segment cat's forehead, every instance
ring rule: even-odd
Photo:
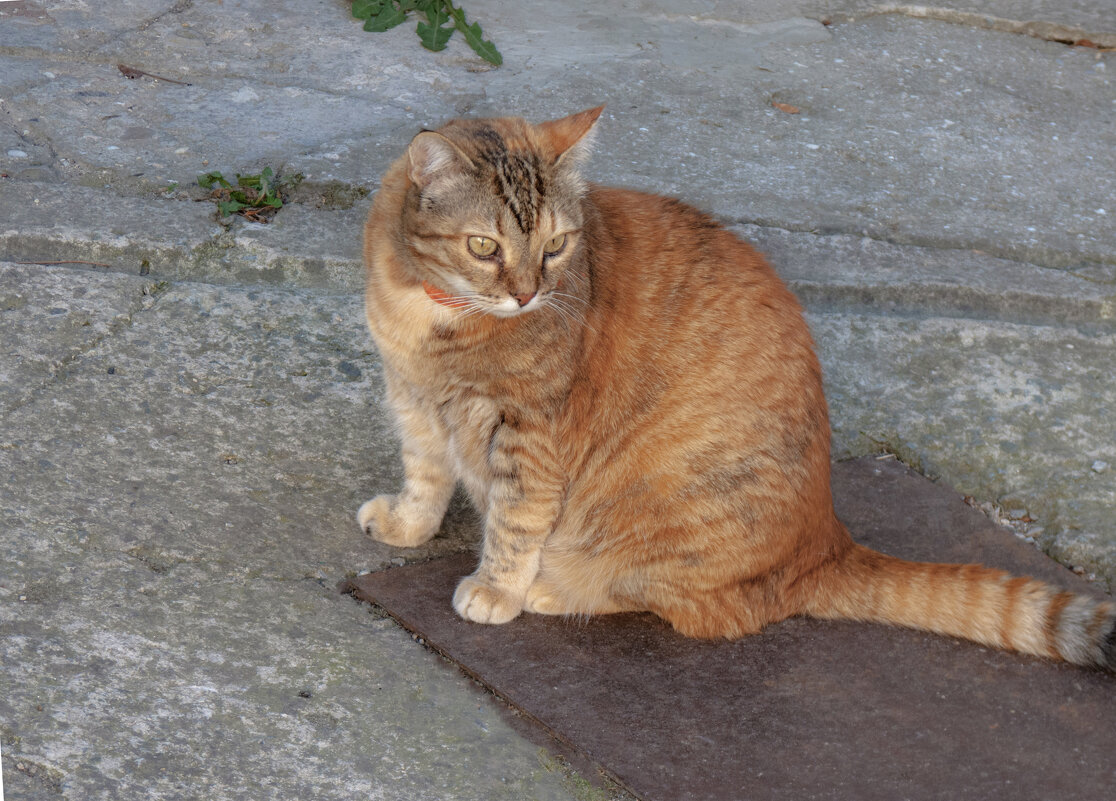
[[[543,146],[533,126],[524,119],[511,117],[469,120],[461,119],[451,121],[441,129],[442,133],[451,139],[469,155],[475,159],[487,161],[501,158],[510,153],[519,154],[540,150]]]
[[[455,125],[452,131],[454,141],[470,159],[477,171],[482,187],[492,195],[522,233],[529,235],[544,223],[548,195],[552,192],[554,175],[552,156],[541,151],[529,125],[521,120],[479,120]]]

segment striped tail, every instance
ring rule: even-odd
[[[856,544],[843,558],[820,576],[802,612],[818,618],[883,622],[968,639],[990,646],[1116,671],[1116,607],[1111,603],[1062,591],[1036,579],[1014,577],[1004,572],[976,565],[918,563],[894,558]]]

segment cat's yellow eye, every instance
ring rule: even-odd
[[[493,255],[497,251],[498,246],[495,240],[486,237],[478,236],[470,236],[467,241],[467,245],[470,252],[479,257],[488,257]]]
[[[558,254],[564,247],[566,242],[566,234],[562,234],[552,238],[545,243],[544,248],[544,255],[551,256]]]

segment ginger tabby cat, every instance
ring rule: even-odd
[[[690,636],[738,638],[793,615],[874,621],[919,628],[1033,654],[1116,670],[1116,608],[982,566],[912,563],[856,545],[834,514],[830,486],[830,432],[819,364],[799,304],[760,255],[710,218],[672,199],[585,184],[578,172],[601,107],[535,126],[520,119],[454,120],[436,132],[420,132],[383,180],[365,229],[368,322],[383,359],[389,399],[401,429],[405,486],[400,494],[368,500],[357,513],[360,525],[378,541],[414,547],[435,536],[457,482],[462,482],[485,521],[479,568],[458,585],[452,603],[462,618],[501,624],[526,611],[549,614],[590,614],[650,610]]]

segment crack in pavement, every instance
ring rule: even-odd
[[[845,228],[829,225],[823,227],[795,226],[763,218],[740,218],[714,215],[717,220],[727,227],[738,226],[748,226],[824,237],[835,236],[851,236],[902,247],[916,247],[934,250],[975,252],[995,258],[1044,269],[1066,273],[1083,266],[1093,265],[1116,266],[1116,253],[1108,257],[1098,254],[1082,254],[1071,256],[1062,251],[1051,248],[1018,248],[1010,245],[989,247],[987,243],[961,239],[950,240],[924,235],[885,236],[866,227],[851,227]],[[1033,255],[1045,255],[1044,260],[1036,260]]]
[[[17,771],[40,785],[53,794],[62,795],[62,786],[66,776],[63,771],[48,764],[44,761],[18,752],[13,754],[4,752],[4,761],[8,763]]]
[[[178,0],[170,8],[143,21],[138,27],[134,29],[137,32],[143,32],[167,16],[183,13],[193,7],[193,0]],[[128,32],[122,32],[122,35]]]
[[[994,16],[990,14],[965,11],[942,7],[895,3],[879,3],[865,13],[839,13],[832,16],[829,21],[836,23],[850,23],[870,16],[896,15],[919,19],[927,19],[962,25],[972,28],[1024,35],[1052,42],[1073,45],[1084,40],[1104,48],[1116,47],[1116,31],[1106,31],[1092,30],[1078,26],[1040,20],[1024,21]]]
[[[171,285],[169,281],[156,281],[144,285],[140,290],[140,297],[132,302],[125,313],[117,317],[110,322],[103,333],[97,334],[49,366],[49,375],[30,390],[24,399],[15,402],[4,410],[5,415],[11,414],[36,402],[44,392],[69,376],[79,361],[102,345],[133,325],[140,314],[152,310]]]

